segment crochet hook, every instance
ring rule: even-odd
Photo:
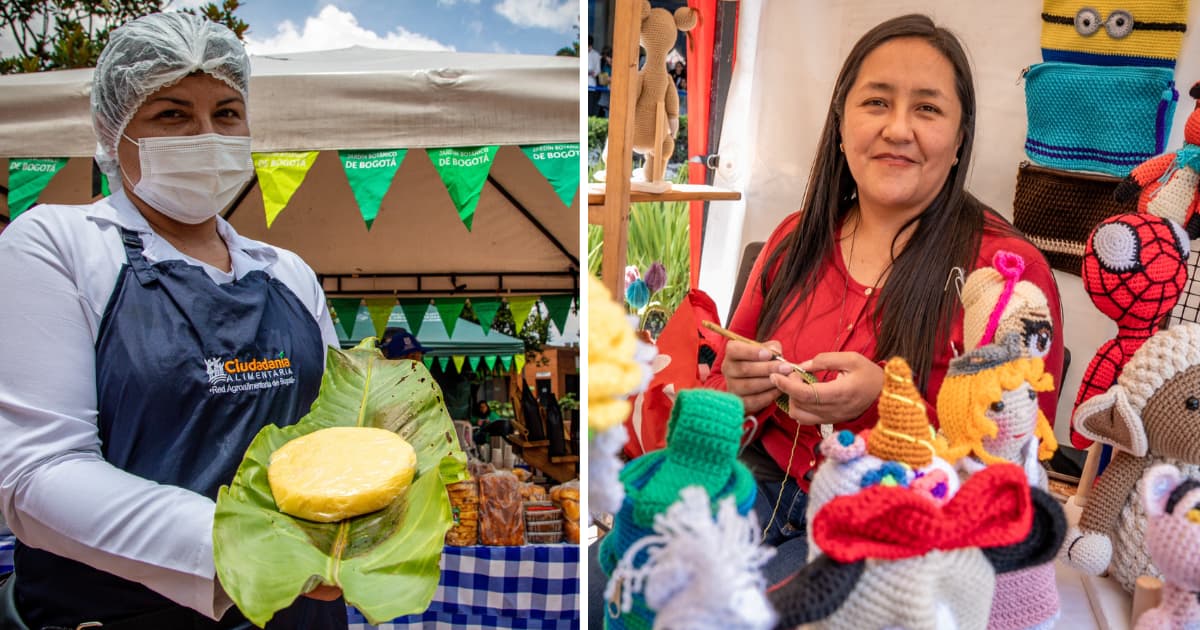
[[[738,341],[749,344],[758,348],[766,350],[771,354],[773,359],[780,361],[790,366],[793,371],[801,376],[802,379],[811,384],[816,383],[817,379],[814,375],[784,358],[781,353],[757,341],[750,339],[720,326],[713,322],[705,320],[701,323],[704,327],[728,339]]]

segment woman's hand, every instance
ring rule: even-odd
[[[771,376],[792,372],[787,364],[773,359],[769,351],[744,342],[731,340],[726,343],[724,359],[721,368],[726,381],[727,391],[741,397],[747,414],[756,413],[770,404],[780,395],[779,390],[772,381]],[[776,351],[781,351],[781,344],[777,341],[771,340],[763,344]]]
[[[789,415],[799,423],[808,425],[840,422],[857,418],[877,400],[882,390],[884,374],[880,366],[861,354],[853,352],[821,353],[798,366],[809,372],[837,372],[832,381],[809,384],[796,373],[782,374],[772,374],[769,378],[772,384],[789,396]]]

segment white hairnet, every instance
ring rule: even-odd
[[[93,126],[98,139],[96,157],[102,172],[114,176],[118,173],[117,144],[128,123],[147,97],[163,87],[170,85],[197,71],[203,71],[224,82],[247,98],[250,70],[249,59],[242,43],[230,29],[200,16],[174,12],[152,14],[128,22],[110,33],[109,41],[99,57],[93,78],[91,101]]]

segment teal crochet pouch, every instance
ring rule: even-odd
[[[1028,120],[1026,153],[1034,163],[1061,169],[1089,171],[1124,177],[1137,165],[1163,152],[1169,133],[1178,96],[1173,79],[1173,70],[1165,68],[1122,66],[1095,66],[1058,62],[1046,62],[1029,67],[1024,77]]]

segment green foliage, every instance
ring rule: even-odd
[[[608,119],[601,117],[588,117],[587,145],[590,150],[603,148],[608,134]],[[675,149],[670,162],[685,162],[688,158],[688,119],[687,115],[680,115],[679,120],[679,130],[675,140]]]
[[[574,41],[570,45],[560,48],[555,52],[555,56],[580,57],[579,24],[574,25],[575,37]]]
[[[689,205],[686,201],[637,203],[631,204],[627,253],[628,264],[636,266],[642,276],[653,262],[663,262],[668,272],[667,286],[651,296],[651,305],[658,303],[670,314],[677,308],[689,289],[690,265],[689,220]],[[598,276],[601,270],[603,231],[599,225],[589,225],[588,240],[588,268],[590,273]],[[684,183],[687,179],[687,170],[680,168],[676,175],[674,183]],[[623,269],[617,273],[625,274]]]
[[[169,5],[169,0],[4,0],[0,5],[0,32],[7,31],[18,47],[19,53],[14,56],[0,59],[0,74],[9,74],[94,66],[107,41],[111,30],[132,19],[162,10]],[[198,10],[184,9],[189,13],[202,15],[231,29],[241,39],[249,26],[233,14],[240,6],[240,0],[224,0],[220,5],[209,3]]]
[[[558,400],[561,410],[565,411],[579,409],[579,400],[575,393],[571,392],[568,392],[561,396]]]
[[[537,308],[532,309],[519,335],[517,334],[513,315],[509,306],[506,302],[498,311],[493,322],[492,329],[506,335],[521,338],[525,345],[525,353],[527,357],[531,357],[541,351],[543,347],[549,340],[551,320],[548,316],[543,317]],[[471,310],[470,317],[471,321],[479,322]],[[467,317],[468,304],[464,309],[463,317]]]

